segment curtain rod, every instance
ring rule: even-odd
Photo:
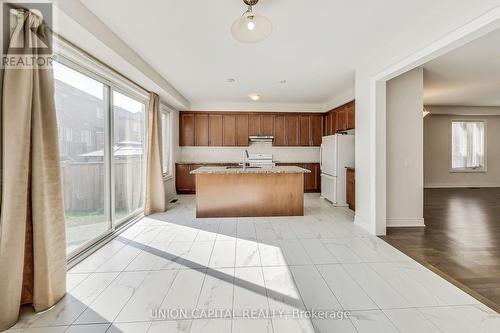
[[[76,45],[56,32],[50,26],[46,25],[49,31],[52,35],[68,44],[94,61],[105,67],[113,72],[125,80],[148,93],[151,92],[150,91],[131,79],[130,79],[112,67]],[[22,14],[30,12],[35,15],[37,14],[32,12],[28,9],[21,6],[15,8],[13,5],[11,8],[18,11],[18,14]]]
[[[55,32],[50,28],[49,28],[52,34],[61,40],[85,55],[85,56],[89,57],[92,61],[94,61],[103,66],[114,73],[130,83],[134,85],[138,88],[145,91],[145,92],[149,93],[150,91],[139,84],[133,80],[127,77],[109,65],[105,63],[88,52],[84,50],[59,34]]]
[[[94,56],[88,52],[54,31],[51,27],[47,26],[48,30],[57,38],[68,44],[92,60],[105,67],[126,81],[149,94],[151,91],[145,88],[141,85],[135,81],[127,77],[111,66],[102,61]],[[163,104],[173,110],[177,110],[173,106],[169,104],[164,101],[160,101],[161,104]],[[19,11],[24,13],[30,10],[20,7],[18,8],[13,8]]]

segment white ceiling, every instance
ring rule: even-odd
[[[334,98],[354,91],[354,70],[364,58],[375,52],[384,44],[396,37],[426,14],[451,0],[426,0],[412,1],[390,0],[296,0],[288,1],[262,0],[254,9],[270,18],[274,26],[273,34],[262,43],[249,45],[240,43],[232,39],[230,32],[231,23],[245,10],[242,0],[143,0],[139,1],[107,0],[80,0],[98,17],[178,90],[194,104],[207,103],[247,103],[249,93],[259,93],[263,96],[260,103],[313,104],[325,104]],[[236,79],[235,83],[226,82],[228,78]],[[280,80],[286,80],[287,84],[280,84]]]
[[[424,65],[424,104],[429,105],[488,106],[500,106],[500,29],[469,43]]]

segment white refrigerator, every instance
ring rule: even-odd
[[[323,137],[320,152],[321,184],[321,196],[337,206],[347,206],[346,199],[346,166],[354,166],[355,156],[355,142],[354,135],[350,134],[336,134]]]

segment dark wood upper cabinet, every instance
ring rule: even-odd
[[[209,145],[212,146],[222,146],[223,144],[223,116],[219,114],[210,114],[209,117]]]
[[[343,131],[347,130],[347,111],[345,107],[344,107],[337,111],[337,131]]]
[[[337,124],[336,126],[337,121],[336,118],[336,113],[333,113],[332,111],[331,116],[331,125],[330,132],[331,130],[331,135],[334,134],[335,134]]]
[[[274,115],[261,115],[261,127],[260,135],[271,136],[274,134]]]
[[[310,126],[311,144],[314,146],[320,146],[322,141],[323,118],[321,115],[320,115],[314,115],[310,117]]]
[[[250,114],[249,117],[249,135],[252,136],[256,136],[260,135],[261,131],[261,116],[257,114]]]
[[[339,131],[343,131],[350,130],[355,128],[355,101],[351,101],[330,111],[325,115],[323,119],[324,123],[324,131],[325,135],[330,135],[334,134]]]
[[[180,134],[179,141],[181,146],[195,146],[195,118],[194,114],[183,114],[182,112],[179,118],[180,127],[179,136]]]
[[[236,122],[236,115],[230,114],[227,114],[223,115],[223,145],[226,146],[236,146],[237,144],[237,139],[236,135],[237,131]]]
[[[325,127],[324,131],[324,135],[326,135],[326,136],[335,134],[336,128],[336,112],[332,111],[330,111],[325,115],[324,120],[325,125],[323,126]]]
[[[308,146],[311,144],[310,133],[310,116],[306,115],[302,115],[300,116],[299,117],[299,145],[304,146]]]
[[[274,140],[273,145],[276,146],[285,146],[286,144],[286,132],[285,119],[285,115],[275,115],[274,122]]]
[[[299,144],[299,132],[298,134],[299,126],[299,117],[296,115],[287,115],[286,118],[286,142],[287,146],[298,146]]]
[[[248,141],[249,133],[249,117],[246,113],[241,115],[236,115],[236,130],[237,140],[236,144],[239,146],[248,146],[249,144],[249,139]]]
[[[257,135],[275,136],[273,146],[320,146],[322,135],[330,135],[339,130],[350,129],[354,121],[354,107],[343,109],[343,127],[334,128],[335,123],[341,123],[335,120],[340,110],[334,110],[326,114],[312,113],[286,113],[244,112],[200,112],[192,111],[180,112],[179,119],[179,146],[249,146],[248,136]]]
[[[196,114],[195,117],[195,145],[198,146],[208,146],[209,144],[209,118],[208,114]]]
[[[324,126],[323,131],[323,135],[328,136],[326,135],[330,135],[329,129],[331,125],[331,121],[330,112],[324,114],[324,123],[323,121]]]
[[[349,103],[347,107],[347,122],[346,120],[347,125],[347,129],[354,129],[355,127],[355,105],[354,101],[350,103]]]

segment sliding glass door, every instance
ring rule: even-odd
[[[114,137],[113,160],[114,186],[114,207],[115,219],[117,223],[122,222],[124,218],[143,208],[144,200],[144,192],[145,134],[145,104],[135,99],[113,90],[113,119]]]
[[[110,80],[67,60],[54,63],[55,92],[64,198],[67,245],[67,251],[70,258],[113,231],[115,227],[141,213],[144,205],[146,149],[146,95],[126,90],[126,84],[119,85]]]
[[[59,63],[54,63],[55,87],[55,96],[59,135],[59,142],[65,213],[67,246],[67,252],[71,252],[86,243],[105,233],[111,229],[111,218],[106,212],[107,179],[106,172],[106,146],[106,115],[108,107],[107,98],[107,87],[102,83]]]

